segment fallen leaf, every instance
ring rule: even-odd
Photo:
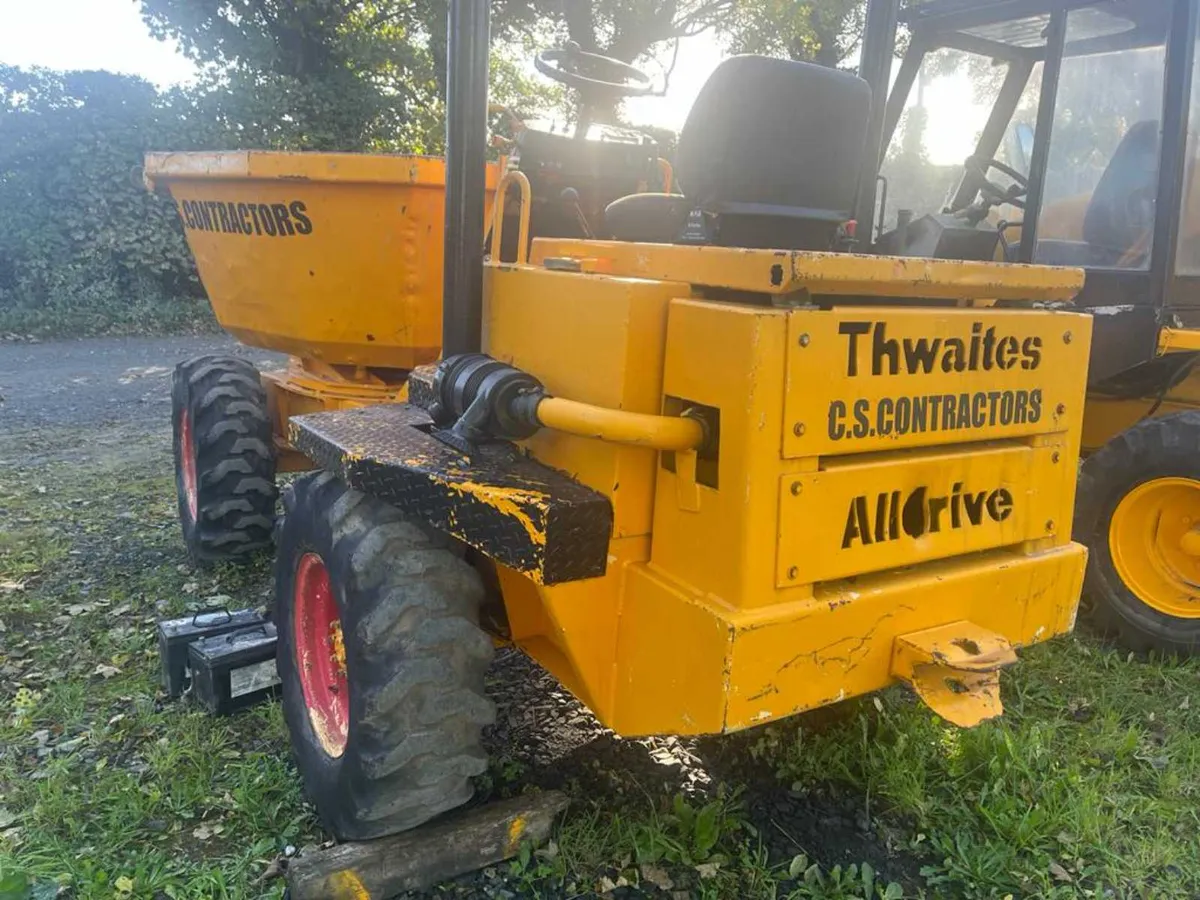
[[[1057,880],[1067,882],[1071,882],[1073,879],[1069,872],[1063,866],[1056,862],[1052,861],[1049,866],[1049,873]]]
[[[720,868],[720,864],[713,862],[696,865],[694,868],[702,879],[709,879],[716,876]]]
[[[134,886],[134,881],[127,876],[120,876],[114,882],[114,887],[119,894],[126,895],[132,893]]]
[[[189,594],[194,594],[199,588],[199,584],[193,581],[185,583],[182,587],[183,592]]]
[[[663,891],[669,891],[674,887],[674,883],[667,872],[662,868],[658,866],[645,864],[640,867],[641,878]]]
[[[1186,695],[1178,707],[1179,710],[1188,710],[1190,707],[1190,697]],[[2,622],[0,622],[0,631],[3,631]]]
[[[0,581],[0,592],[11,593],[11,592],[22,591],[25,589],[25,583],[11,580]]]
[[[91,674],[94,676],[99,676],[107,680],[121,673],[120,669],[114,666],[103,664],[98,664]]]

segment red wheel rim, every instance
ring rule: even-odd
[[[293,603],[293,635],[302,690],[312,727],[325,753],[331,757],[340,757],[345,749],[348,731],[349,711],[345,650],[340,617],[330,584],[329,573],[321,557],[315,553],[306,553],[299,561],[296,572]]]
[[[198,519],[198,484],[192,424],[191,416],[185,410],[180,413],[179,429],[180,433],[180,462],[183,485],[188,515],[193,523]]]

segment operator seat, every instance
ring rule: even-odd
[[[1158,120],[1144,120],[1133,125],[1123,137],[1098,183],[1085,213],[1082,236],[1088,247],[1089,263],[1096,266],[1141,265],[1150,249],[1150,236],[1153,232],[1158,184],[1160,147],[1160,128]]]
[[[872,95],[866,82],[854,75],[809,63],[755,56],[739,56],[723,61],[704,85],[691,110],[679,138],[674,172],[684,195],[636,194],[613,201],[604,212],[613,239],[654,243],[690,242],[753,248],[830,250],[840,227],[852,218],[867,140]]]

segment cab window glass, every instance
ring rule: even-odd
[[[1165,65],[1165,45],[1119,47],[1120,34],[1104,38],[1112,43],[1096,45],[1094,10],[1080,9],[1068,15],[1067,54],[1060,73],[1035,258],[1038,262],[1133,269],[1149,267],[1158,180]]]
[[[1187,160],[1176,266],[1178,272],[1187,275],[1200,275],[1200,48],[1198,46],[1193,69],[1188,125]],[[1200,42],[1200,33],[1196,37]]]

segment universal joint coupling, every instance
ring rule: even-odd
[[[438,365],[432,384],[434,402],[429,411],[437,424],[450,428],[458,438],[475,443],[487,439],[519,440],[527,438],[543,427],[579,436],[654,449],[680,451],[701,448],[709,438],[705,419],[689,410],[678,416],[651,415],[615,410],[550,396],[538,378],[483,354],[466,354],[449,357]]]

